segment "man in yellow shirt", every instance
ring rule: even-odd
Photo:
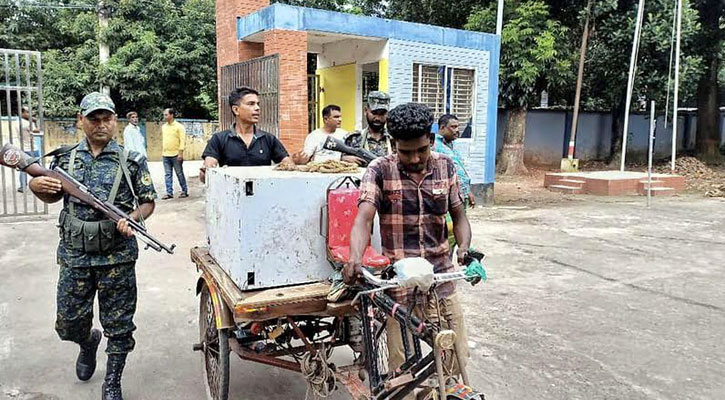
[[[186,181],[183,170],[183,155],[185,144],[186,133],[183,125],[175,120],[176,111],[172,108],[168,108],[164,110],[163,115],[166,122],[162,126],[162,152],[165,175],[166,194],[161,198],[165,200],[173,198],[173,183],[172,170],[175,171],[182,192],[179,197],[182,198],[188,197],[188,191]]]

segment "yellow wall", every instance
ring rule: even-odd
[[[44,153],[63,145],[76,143],[84,137],[83,132],[77,128],[75,120],[45,120],[44,125]],[[214,132],[218,130],[218,122],[196,121],[179,121],[185,126],[187,131],[186,146],[184,154],[185,159],[192,160],[199,160],[208,140]],[[161,161],[161,123],[150,121],[145,122],[147,152],[149,161]],[[128,123],[124,121],[119,121],[115,138],[122,144],[123,140],[123,130]],[[5,142],[7,137],[6,124],[2,125]]]
[[[320,77],[320,87],[325,90],[320,92],[320,110],[330,104],[335,104],[341,107],[342,111],[342,129],[349,131],[353,131],[355,126],[356,104],[356,77],[357,73],[356,64],[353,63],[344,65],[321,69],[316,70]],[[322,126],[322,116],[320,115],[318,121],[318,127]]]
[[[389,64],[388,59],[381,59],[378,61],[379,73],[379,77],[378,90],[388,93],[388,70]]]

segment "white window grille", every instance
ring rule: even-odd
[[[415,63],[413,67],[413,91],[412,101],[427,105],[433,112],[436,120],[442,115],[448,113],[455,114],[464,126],[472,118],[475,93],[475,70],[435,65],[427,65]]]

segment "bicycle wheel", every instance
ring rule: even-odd
[[[206,385],[207,400],[228,400],[229,384],[229,367],[230,353],[228,339],[229,333],[227,329],[217,329],[215,324],[216,316],[210,292],[208,287],[205,284],[201,291],[200,302],[199,327],[200,329],[200,342],[202,346],[201,363],[202,361],[202,371]]]

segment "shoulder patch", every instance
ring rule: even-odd
[[[147,186],[153,185],[152,184],[152,180],[149,172],[147,171],[146,171],[142,174],[141,179],[141,183]]]

